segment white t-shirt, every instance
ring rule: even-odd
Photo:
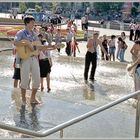
[[[82,17],[81,21],[84,25],[86,22],[86,18],[84,17]]]
[[[39,57],[40,61],[42,59],[51,58],[51,52],[48,50],[44,51],[40,51]],[[44,45],[48,46],[48,42],[45,42]]]

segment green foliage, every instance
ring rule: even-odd
[[[34,10],[36,3],[34,2],[27,2],[25,3],[27,7],[27,10],[29,8],[33,8]]]
[[[82,7],[84,10],[91,5],[90,4],[89,2],[88,2],[82,2]]]
[[[19,6],[21,13],[25,13],[25,12],[27,9],[27,7],[25,3],[19,3]]]
[[[134,2],[133,5],[138,8],[140,4],[139,2]]]
[[[55,13],[58,3],[56,2],[52,2],[52,9],[53,13]]]
[[[0,22],[4,22],[13,23],[23,23],[23,20],[19,19],[15,19],[7,18],[0,18]]]
[[[68,3],[66,2],[62,2],[59,4],[63,7],[67,7],[68,5]]]
[[[35,6],[35,10],[38,12],[41,12],[42,11],[42,7],[36,4]]]
[[[136,15],[138,10],[137,9],[136,7],[132,7],[131,12],[132,15]]]
[[[120,10],[123,4],[124,3],[119,2],[115,3],[117,2],[98,2],[94,3],[94,6],[95,10],[105,12],[109,10],[111,10],[115,11]]]
[[[101,2],[96,2],[98,3],[94,3],[94,7],[96,11],[105,11],[110,9],[110,7],[109,3]]]

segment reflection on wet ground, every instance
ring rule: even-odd
[[[52,76],[53,81],[52,83],[52,87],[56,87],[53,90],[57,89],[57,92],[54,92],[55,97],[57,97],[66,100],[73,101],[90,105],[101,105],[108,102],[116,99],[133,91],[133,80],[127,75],[126,70],[126,64],[120,64],[119,62],[115,62],[115,67],[113,63],[113,62],[98,61],[98,64],[96,74],[96,80],[94,84],[94,91],[91,91],[87,89],[90,87],[85,86],[83,79],[84,64],[84,60],[78,61],[69,62],[69,58],[64,58],[59,57],[54,63],[53,69],[51,74]],[[94,102],[89,100],[90,101],[84,100],[82,93],[81,95],[82,92],[87,90],[95,95],[94,99],[95,98]],[[63,70],[62,74],[59,72]],[[87,94],[85,91],[84,95]],[[63,62],[61,62],[62,60],[63,58]],[[53,94],[49,95],[52,96]]]
[[[96,74],[96,80],[94,85],[90,84],[85,84],[83,80],[84,64],[84,58],[78,58],[74,59],[66,56],[61,55],[53,58],[53,65],[51,75],[51,92],[47,94],[47,89],[43,92],[38,91],[37,95],[42,104],[35,106],[29,104],[29,100],[31,92],[32,91],[28,90],[27,97],[27,106],[22,105],[20,97],[20,89],[13,89],[13,82],[12,78],[13,74],[13,64],[14,58],[11,51],[6,52],[1,52],[0,59],[0,101],[1,99],[0,106],[1,114],[0,121],[8,124],[30,129],[36,131],[43,131],[56,125],[66,121],[93,109],[103,105],[119,98],[133,91],[133,80],[127,75],[126,70],[126,64],[121,64],[118,62],[113,63],[113,62],[98,61],[98,64]],[[131,102],[127,101],[116,107],[112,109],[114,111],[116,110],[122,113],[134,114],[134,110],[131,106]],[[14,134],[13,132],[6,134],[6,131],[0,131],[2,136],[7,137],[21,137],[21,135]],[[3,44],[4,48],[7,48],[4,46],[8,44]],[[43,84],[46,84],[45,80]],[[7,108],[7,111],[4,110]],[[56,136],[59,137],[59,135]]]

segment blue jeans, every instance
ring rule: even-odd
[[[125,49],[120,49],[120,61],[123,62],[124,62],[124,57]]]

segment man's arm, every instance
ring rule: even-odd
[[[135,55],[134,52],[135,49],[134,46],[133,46],[130,51],[131,54],[134,55]]]
[[[42,45],[42,48],[39,50],[44,51],[50,50],[54,50],[58,47],[55,45],[51,45],[47,46],[47,44],[45,48],[45,45]]]
[[[140,57],[138,57],[138,58],[132,65],[127,68],[128,71],[130,71],[136,66],[139,64],[140,64]]]

